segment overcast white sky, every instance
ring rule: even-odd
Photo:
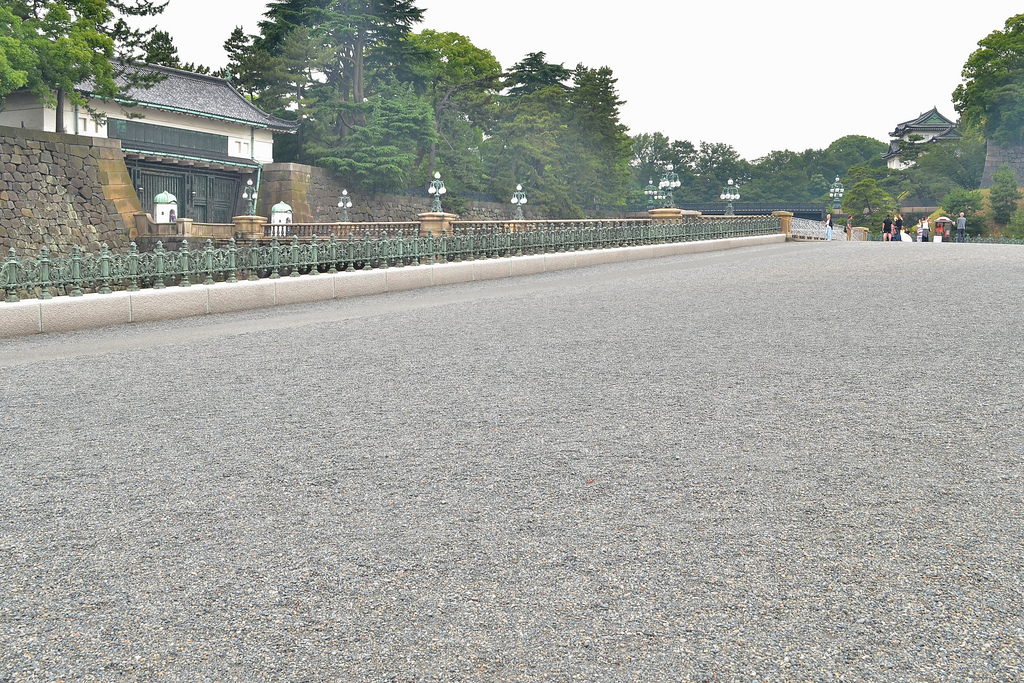
[[[950,94],[959,83],[963,64],[980,40],[1024,8],[1015,0],[981,0],[961,4],[923,3],[918,0],[860,0],[856,2],[734,0],[730,2],[683,1],[616,3],[569,0],[523,0],[495,3],[478,0],[419,0],[418,6],[426,9],[426,21],[418,27],[466,34],[476,46],[490,50],[506,69],[530,52],[544,51],[550,62],[611,67],[618,80],[623,120],[632,133],[661,132],[673,139],[730,143],[750,161],[772,150],[822,148],[845,134],[862,134],[885,141],[895,125],[935,106],[946,116],[956,119]],[[254,34],[266,4],[260,0],[171,0],[159,24],[172,33],[182,59],[220,68],[227,61],[221,46],[236,24]],[[851,103],[858,96],[880,102],[871,107]]]

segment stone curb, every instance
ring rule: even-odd
[[[139,322],[148,322],[387,293],[460,283],[506,278],[597,265],[786,242],[784,234],[560,253],[443,264],[397,267],[367,271],[207,285],[103,294],[89,294],[79,297],[62,296],[47,300],[31,299],[15,303],[0,303],[0,339],[42,333],[90,329]]]

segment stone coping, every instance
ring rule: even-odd
[[[337,273],[184,287],[86,295],[79,297],[61,296],[46,300],[30,299],[15,303],[0,303],[0,339],[50,332],[62,332],[241,311],[270,307],[380,294],[445,285],[528,275],[589,266],[785,242],[785,234],[769,235],[571,252]]]

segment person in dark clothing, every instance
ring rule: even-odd
[[[883,221],[883,241],[892,241],[892,230],[893,222],[891,216],[887,215]]]
[[[903,216],[899,213],[897,213],[894,221],[895,233],[896,237],[895,238],[897,241],[902,240],[902,233],[904,225]]]

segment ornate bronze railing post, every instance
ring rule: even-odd
[[[189,249],[187,240],[183,240],[179,249],[179,258],[178,263],[181,279],[178,284],[179,287],[188,287],[192,285],[190,277],[191,267],[191,253]]]
[[[290,277],[300,277],[300,267],[302,264],[301,253],[301,248],[298,236],[293,236],[293,237],[290,247]]]
[[[261,247],[256,237],[252,237],[250,243],[248,251],[249,281],[259,281],[258,269],[260,262]]]
[[[153,289],[163,289],[166,287],[165,278],[165,250],[162,241],[158,241],[154,249],[153,258]]]
[[[6,301],[9,303],[16,303],[20,300],[17,293],[18,285],[18,273],[20,269],[20,264],[15,251],[14,247],[11,247],[5,260],[3,266],[4,286],[7,293]]]
[[[329,238],[327,247],[330,266],[329,273],[334,274],[338,272],[337,265],[339,258],[337,241],[335,235],[332,233]]]
[[[214,268],[214,251],[212,239],[207,239],[203,249],[202,260],[203,264],[202,269],[205,275],[203,285],[210,285],[214,284],[213,276]]]
[[[71,263],[71,274],[72,288],[70,296],[74,297],[83,296],[83,292],[81,287],[82,283],[82,269],[81,264],[82,256],[80,246],[74,245],[72,250]],[[158,248],[161,246],[158,241]]]
[[[226,256],[226,283],[237,283],[237,252],[236,239],[233,237],[228,239],[228,244]]]
[[[319,259],[319,247],[317,235],[314,233],[311,238],[309,246],[309,253],[310,275],[318,275],[319,273],[318,267]]]
[[[131,292],[135,292],[140,290],[139,282],[140,278],[140,258],[138,248],[136,242],[130,242],[129,249],[126,260],[126,277],[128,281],[127,287],[127,291]]]
[[[271,270],[270,279],[278,279],[281,277],[280,270],[282,268],[281,261],[281,248],[276,236],[272,240],[270,248],[270,261],[269,265]]]
[[[41,247],[38,262],[38,281],[39,293],[38,298],[44,300],[51,299],[52,297],[50,290],[53,284],[51,281],[51,262],[48,248],[45,244]]]

